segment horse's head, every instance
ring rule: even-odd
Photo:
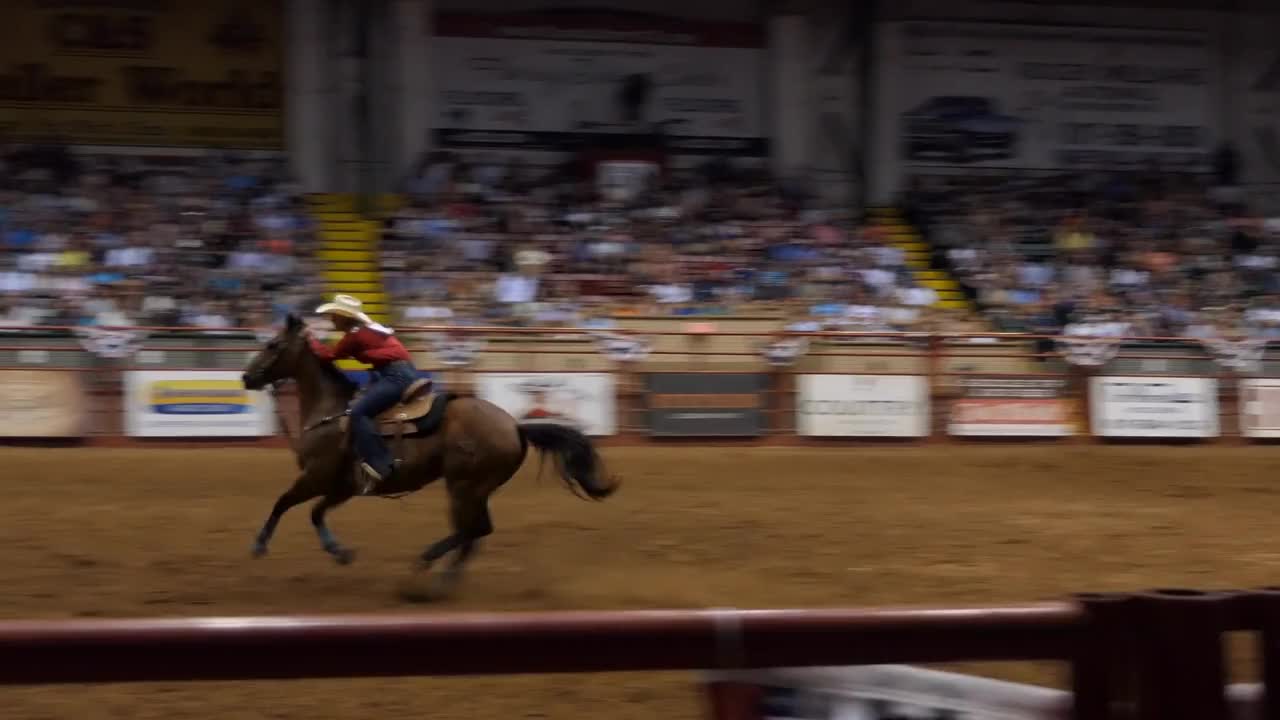
[[[273,383],[295,376],[299,361],[306,350],[305,323],[298,315],[290,313],[283,329],[272,338],[250,361],[243,374],[242,379],[245,388],[251,390],[260,390]]]

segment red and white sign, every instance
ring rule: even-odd
[[[981,436],[1066,436],[1074,433],[1070,421],[1070,407],[1065,399],[960,399],[953,402],[949,432],[954,435]]]
[[[1076,431],[1076,424],[1073,420],[1070,401],[1062,396],[1065,388],[1065,381],[1058,378],[975,377],[965,379],[961,386],[965,396],[951,402],[948,430],[950,434],[961,436],[1021,436],[1050,437],[1073,435]]]
[[[1280,437],[1280,379],[1269,379],[1249,378],[1240,380],[1239,403],[1239,430],[1244,437],[1266,438]]]

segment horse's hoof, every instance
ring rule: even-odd
[[[440,601],[448,599],[454,595],[457,589],[461,577],[460,573],[451,570],[447,570],[435,576],[429,583],[427,594],[432,601]]]
[[[343,547],[339,547],[329,551],[337,564],[345,566],[350,564],[354,561],[356,554],[354,550]]]
[[[251,556],[256,559],[264,557],[268,551],[267,545],[263,543],[255,543],[251,550]]]
[[[403,601],[414,603],[434,603],[446,601],[453,597],[457,584],[457,577],[449,577],[447,572],[425,578],[419,575],[406,579],[399,584],[398,593]]]

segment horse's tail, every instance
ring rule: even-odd
[[[613,494],[620,484],[616,477],[605,477],[603,462],[589,437],[571,426],[543,422],[523,423],[518,426],[522,439],[544,453],[552,455],[555,460],[560,476],[574,493],[578,494],[578,487],[591,499],[602,500]]]

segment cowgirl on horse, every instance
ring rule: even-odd
[[[363,312],[361,300],[348,295],[336,295],[332,301],[317,308],[316,313],[327,317],[335,329],[344,334],[334,346],[328,346],[308,334],[311,350],[321,359],[329,362],[349,358],[371,366],[371,380],[363,393],[348,408],[352,438],[364,479],[360,493],[366,495],[375,493],[378,485],[390,478],[396,467],[389,450],[377,431],[375,419],[378,414],[396,405],[407,388],[419,378],[407,348],[394,335],[394,331],[376,322]]]

